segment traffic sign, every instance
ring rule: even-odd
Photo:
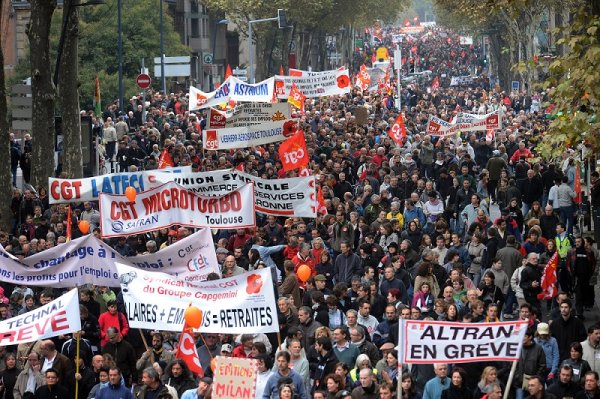
[[[519,91],[520,89],[520,82],[518,81],[512,81],[511,84],[512,91]]]
[[[151,78],[148,74],[144,74],[142,73],[141,75],[140,73],[136,79],[136,83],[140,89],[148,89],[151,85]]]
[[[206,64],[213,64],[213,54],[211,53],[204,53],[203,56],[203,63]]]

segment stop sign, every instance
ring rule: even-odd
[[[137,78],[136,79],[136,83],[140,89],[146,89],[150,87],[151,85],[151,77],[147,74],[139,74]]]

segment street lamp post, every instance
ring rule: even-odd
[[[249,41],[248,45],[249,53],[249,72],[248,77],[251,84],[255,83],[254,68],[254,56],[253,39],[253,35],[252,24],[257,23],[274,21],[278,21],[280,30],[287,27],[287,23],[285,15],[285,11],[282,9],[278,9],[278,17],[260,19],[256,20],[252,20],[248,21],[248,35]]]
[[[124,102],[123,95],[124,97],[123,86],[123,60],[122,54],[123,50],[122,35],[122,0],[118,0],[117,9],[118,7],[118,71],[118,84],[119,106],[119,110],[124,112]]]
[[[216,64],[216,46],[217,32],[218,26],[222,25],[226,25],[230,22],[226,19],[223,19],[219,21],[215,21],[213,32],[212,53],[213,58],[212,63],[212,68],[211,73],[209,76],[210,80],[209,81],[209,91],[211,91],[215,90],[214,85],[214,67]]]
[[[161,68],[161,77],[163,94],[166,96],[166,85],[165,68],[164,45],[164,27],[163,4],[163,0],[159,0],[160,4],[160,20],[159,24],[160,26],[160,46]]]

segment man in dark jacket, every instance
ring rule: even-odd
[[[527,255],[527,263],[521,274],[520,286],[523,290],[525,301],[535,307],[536,311],[540,312],[540,300],[536,297],[542,290],[541,285],[542,271],[538,266],[539,254],[532,252]]]
[[[569,397],[573,398],[576,394],[582,390],[580,385],[572,381],[573,369],[568,365],[563,365],[559,371],[559,377],[553,384],[548,387],[547,392],[552,394],[558,398],[562,398]]]
[[[318,355],[316,364],[311,364],[311,371],[313,375],[314,382],[313,387],[314,390],[321,389],[326,389],[326,384],[325,377],[331,373],[335,373],[336,365],[338,360],[334,352],[331,340],[326,337],[319,337],[314,345]]]
[[[124,340],[122,335],[118,331],[116,327],[109,327],[107,330],[107,336],[109,340],[102,348],[102,353],[104,354],[108,353],[112,356],[117,366],[121,371],[125,380],[126,384],[130,384],[130,381],[137,381],[136,358],[136,352],[130,343]]]
[[[67,398],[69,394],[67,389],[59,383],[59,376],[57,371],[53,368],[49,368],[45,373],[46,385],[43,385],[36,389],[34,396],[35,399],[60,399]]]
[[[522,383],[525,375],[532,376],[538,376],[545,375],[546,371],[546,358],[542,347],[534,342],[534,328],[529,328],[525,334],[523,341],[523,346],[519,361],[518,360],[513,386],[518,390],[527,385]]]
[[[356,275],[361,276],[362,272],[361,261],[359,256],[352,252],[350,241],[342,241],[340,244],[341,253],[336,257],[334,267],[334,283],[344,282],[350,285],[352,277]]]
[[[536,175],[533,169],[529,169],[527,172],[527,177],[523,179],[517,180],[517,186],[521,194],[521,199],[523,206],[523,215],[525,216],[531,207],[534,201],[541,201],[543,193],[544,188],[540,177]]]
[[[135,394],[136,399],[174,399],[167,386],[163,384],[157,371],[154,368],[150,367],[143,370],[142,378],[143,384],[139,390]]]
[[[570,357],[570,345],[574,342],[581,342],[585,340],[587,336],[585,327],[582,321],[572,315],[572,301],[566,298],[559,306],[560,310],[560,316],[552,321],[550,328],[551,335],[557,340],[559,351],[559,361],[561,362]]]

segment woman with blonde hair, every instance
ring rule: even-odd
[[[496,367],[490,366],[484,368],[479,381],[474,391],[473,399],[480,399],[485,396],[489,389],[495,384],[501,384],[497,377],[497,371]]]

